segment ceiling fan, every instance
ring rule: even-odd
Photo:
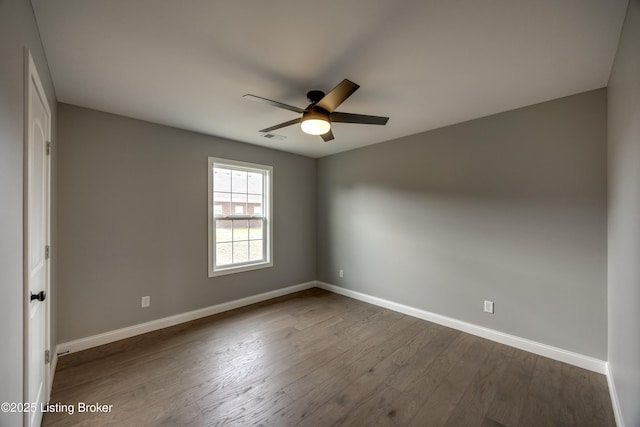
[[[319,135],[325,141],[333,140],[334,136],[331,129],[331,123],[347,123],[364,124],[385,125],[390,118],[375,116],[338,112],[334,110],[360,87],[346,78],[327,94],[319,90],[311,90],[306,94],[310,104],[304,109],[257,96],[248,94],[243,97],[302,114],[301,117],[260,130],[259,132],[267,133],[277,129],[300,123],[303,132],[313,135]]]

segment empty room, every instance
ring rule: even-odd
[[[403,426],[492,427],[597,426],[640,427],[640,0],[293,1],[0,0],[0,344],[0,426]]]

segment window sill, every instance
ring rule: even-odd
[[[273,262],[264,262],[260,263],[242,266],[225,268],[221,268],[214,270],[209,271],[208,277],[214,277],[232,274],[245,272],[260,269],[273,267]]]

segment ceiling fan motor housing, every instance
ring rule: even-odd
[[[326,94],[322,91],[318,90],[312,90],[308,92],[307,93],[307,97],[309,101],[313,104],[315,104],[321,100],[325,95]]]
[[[302,118],[302,121],[311,120],[321,120],[325,121],[330,122],[329,113],[320,108],[316,107],[311,107],[304,111]]]

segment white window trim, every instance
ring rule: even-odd
[[[208,268],[208,277],[213,277],[272,267],[273,265],[273,214],[272,210],[273,190],[273,170],[272,166],[251,163],[213,157],[209,157],[208,160]],[[262,216],[265,220],[267,229],[266,237],[267,241],[265,245],[266,252],[266,261],[259,262],[246,265],[216,268],[214,259],[215,255],[215,228],[213,206],[213,171],[214,165],[219,166],[227,166],[231,168],[242,168],[250,170],[258,170],[267,171],[266,181],[263,184],[268,192],[263,210]]]

